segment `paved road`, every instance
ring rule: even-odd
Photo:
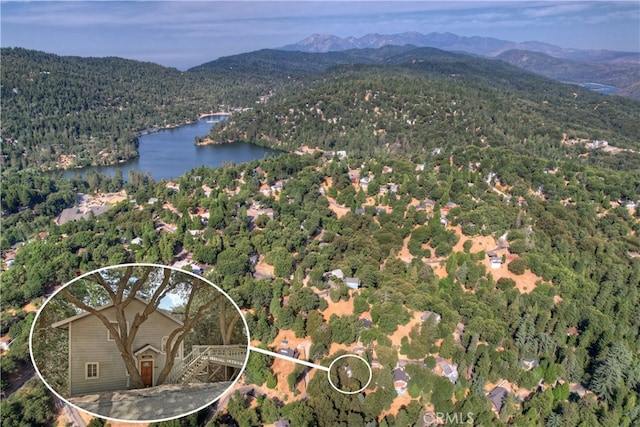
[[[69,405],[65,403],[63,405],[63,414],[71,424],[71,427],[86,427],[86,424],[76,409]]]
[[[69,399],[70,402],[92,413],[125,421],[148,421],[182,416],[209,404],[220,396],[230,386],[232,382],[217,382],[219,383],[176,385],[170,385],[134,390],[112,392],[89,395]]]

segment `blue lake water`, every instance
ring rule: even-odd
[[[203,119],[195,123],[144,135],[139,138],[139,158],[118,165],[93,167],[65,171],[63,177],[70,178],[77,174],[85,175],[90,171],[99,173],[109,176],[114,176],[116,170],[121,170],[123,179],[128,180],[128,174],[131,169],[145,173],[149,172],[154,180],[169,179],[176,178],[198,166],[220,167],[225,163],[242,163],[263,158],[267,155],[278,155],[277,151],[251,144],[238,142],[226,144],[198,146],[194,143],[196,137],[207,135],[214,124],[210,123]]]
[[[585,83],[581,85],[584,87],[603,94],[615,94],[619,89],[618,87],[596,83]]]

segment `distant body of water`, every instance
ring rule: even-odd
[[[619,89],[618,87],[596,83],[583,83],[582,86],[588,89],[604,94],[612,94],[616,93]]]
[[[87,172],[95,172],[114,177],[116,170],[121,170],[124,181],[128,179],[129,170],[135,170],[144,173],[150,172],[154,180],[169,179],[176,178],[193,169],[200,166],[219,167],[226,163],[243,163],[263,158],[268,154],[276,154],[280,152],[252,144],[237,142],[225,144],[199,146],[195,145],[195,138],[199,136],[206,136],[214,124],[203,119],[195,123],[144,135],[139,138],[139,157],[130,161],[118,165],[89,167],[64,171],[63,177],[70,178],[77,174],[85,176]]]

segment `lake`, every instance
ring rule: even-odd
[[[596,83],[583,83],[582,86],[584,87],[603,94],[615,94],[619,89],[618,87]]]
[[[196,167],[202,166],[219,167],[226,163],[243,163],[263,158],[267,155],[278,155],[278,151],[252,144],[237,142],[225,144],[197,146],[194,142],[196,137],[207,135],[214,124],[204,119],[195,123],[144,135],[139,137],[139,157],[122,164],[107,166],[89,167],[64,171],[63,177],[70,178],[77,174],[85,176],[87,172],[95,172],[114,177],[116,170],[120,170],[124,180],[128,180],[128,174],[131,169],[145,173],[149,172],[154,180],[169,180],[180,176]]]

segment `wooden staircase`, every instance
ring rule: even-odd
[[[175,364],[166,381],[167,384],[182,384],[198,382],[209,382],[213,380],[217,374],[221,374],[224,367],[224,376],[225,380],[232,380],[228,376],[232,377],[238,374],[244,365],[248,349],[246,345],[214,345],[210,346],[200,345],[194,345],[191,352],[181,360],[176,360]],[[228,368],[232,368],[230,375]]]

